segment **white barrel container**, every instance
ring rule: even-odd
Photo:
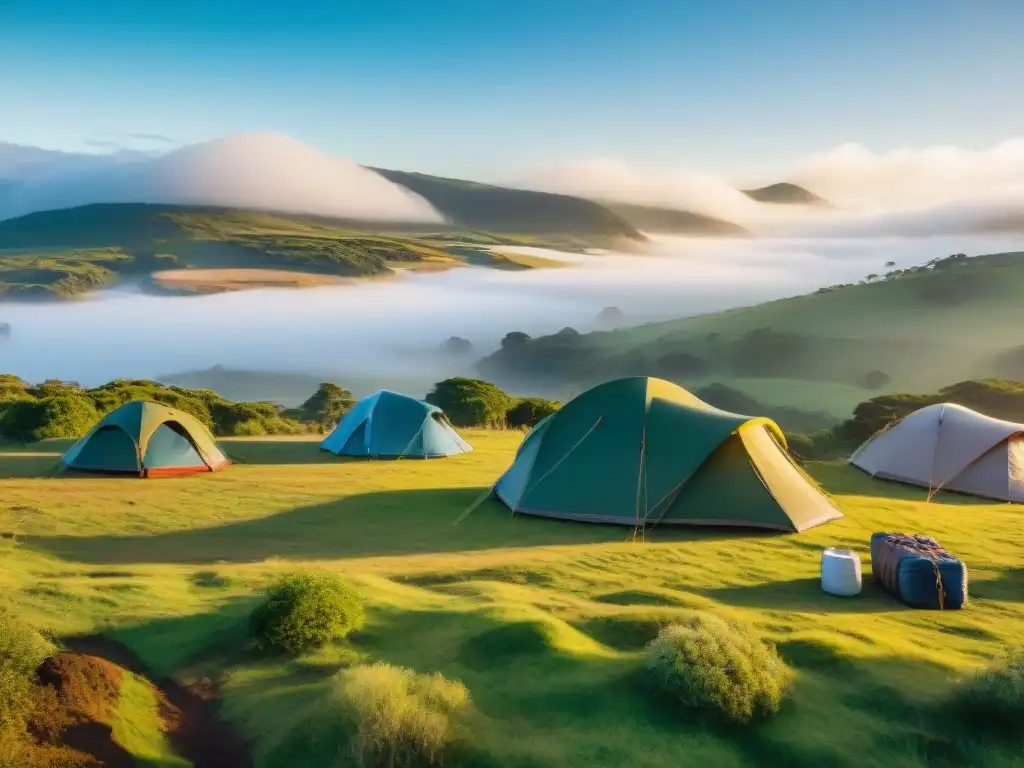
[[[828,593],[839,596],[853,596],[860,593],[862,586],[861,565],[859,556],[851,550],[830,547],[825,549],[822,554],[821,567],[821,585],[823,590]]]

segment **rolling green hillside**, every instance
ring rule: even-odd
[[[641,242],[645,239],[632,223],[601,204],[579,197],[495,186],[410,172],[373,168],[377,173],[423,197],[454,224],[460,228],[526,235],[569,235],[602,242],[593,244],[612,245],[621,240]]]
[[[743,190],[744,194],[759,202],[778,204],[828,205],[828,201],[808,190],[795,184],[783,182],[756,189]]]
[[[425,232],[399,228],[385,232],[370,229],[363,223],[233,209],[141,204],[101,204],[42,212],[0,222],[0,297],[28,299],[64,298],[125,280],[145,280],[153,271],[185,267],[222,269],[267,268],[350,277],[389,275],[396,266],[437,269],[466,264],[507,269],[509,259],[486,250],[493,245],[541,245],[578,249],[587,239],[543,240],[449,230]],[[525,270],[543,265],[536,263],[514,265]]]
[[[741,236],[750,233],[741,226],[725,220],[689,211],[658,207],[616,203],[607,203],[608,207],[640,230],[652,233],[666,233],[705,236]]]
[[[878,387],[891,391],[932,391],[958,380],[992,377],[1024,379],[1024,352],[1019,329],[1024,318],[1024,252],[972,257],[956,256],[860,284],[823,288],[816,293],[708,315],[626,329],[581,335],[570,331],[535,339],[508,336],[501,350],[479,363],[481,375],[504,386],[564,398],[569,391],[620,375],[657,375],[694,387],[720,381],[766,404],[826,411],[842,418]]]

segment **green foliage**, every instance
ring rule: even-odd
[[[954,707],[973,723],[989,728],[1004,731],[1019,738],[1024,732],[1024,652],[1024,645],[1016,645],[1005,650],[993,663],[974,674],[961,688],[953,698]]]
[[[211,390],[192,390],[145,380],[116,380],[92,389],[83,389],[73,382],[49,381],[33,387],[12,376],[0,377],[0,439],[28,442],[49,438],[80,438],[103,416],[130,401],[145,400],[161,403],[194,416],[219,436],[250,435],[299,434],[309,432],[311,426],[286,417],[281,407],[271,402],[230,402]]]
[[[38,632],[7,607],[0,606],[0,744],[23,735],[26,719],[33,702],[37,668],[54,650],[53,646]]]
[[[508,410],[506,417],[507,426],[511,428],[531,428],[544,418],[554,413],[561,407],[561,403],[540,398],[523,398]]]
[[[268,588],[265,601],[251,615],[250,623],[252,635],[258,646],[275,649],[297,654],[321,647],[334,640],[343,638],[351,632],[362,627],[365,621],[363,603],[357,592],[347,581],[328,573],[307,571],[288,574],[278,579]]]
[[[658,688],[689,709],[710,710],[728,722],[742,724],[777,713],[790,685],[792,674],[772,645],[760,637],[751,626],[709,615],[699,615],[689,621],[666,626],[647,647],[647,667]]]
[[[335,681],[335,694],[348,730],[352,757],[361,768],[415,768],[450,764],[464,736],[461,720],[471,709],[470,693],[461,682],[449,680],[439,673],[424,675],[412,670],[383,663],[353,667],[339,673]]]
[[[325,382],[320,384],[316,392],[297,409],[287,412],[287,415],[302,421],[328,428],[335,426],[355,403],[355,398],[350,391],[330,382]]]
[[[50,438],[76,438],[86,433],[99,419],[99,415],[92,401],[80,393],[66,392],[37,398],[16,400],[8,403],[0,409],[0,437],[20,442],[30,442]]]
[[[427,402],[441,409],[455,426],[468,427],[474,426],[497,427],[505,426],[507,414],[514,402],[512,397],[491,383],[476,379],[462,378],[452,378],[435,384],[434,388],[426,397]]]

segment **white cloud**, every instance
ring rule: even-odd
[[[994,219],[1024,213],[1024,139],[1010,139],[987,149],[977,151],[945,146],[876,153],[859,144],[846,144],[827,152],[807,156],[779,180],[790,180],[828,199],[836,208],[826,209],[757,203],[723,180],[707,174],[670,168],[646,173],[614,159],[598,159],[534,171],[520,180],[520,186],[630,203],[664,206],[706,214],[741,224],[760,234],[784,235],[804,233],[854,235],[925,235],[971,231]]]
[[[789,176],[793,182],[804,185],[841,206],[880,209],[899,207],[937,205],[961,200],[1000,196],[1024,185],[1024,138],[1014,138],[982,150],[969,150],[951,146],[936,146],[917,149],[904,148],[885,153],[876,153],[861,144],[844,144],[830,151],[809,156],[798,164]]]
[[[250,133],[233,135],[202,144],[188,146],[159,157],[127,162],[106,162],[102,166],[68,172],[59,172],[25,182],[12,190],[0,218],[21,215],[34,211],[96,203],[137,202],[242,207],[358,219],[439,222],[443,219],[424,199],[352,162],[324,154],[285,135],[272,133]]]
[[[687,210],[732,221],[748,221],[762,217],[761,206],[733,187],[712,175],[681,169],[652,172],[643,172],[615,159],[597,158],[529,172],[510,183],[515,186],[618,202],[657,206]]]

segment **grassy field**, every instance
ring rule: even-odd
[[[809,468],[841,505],[845,518],[796,536],[658,528],[637,542],[626,529],[517,517],[490,500],[453,525],[510,463],[521,434],[468,431],[476,452],[441,461],[358,462],[320,454],[310,439],[225,440],[238,465],[214,476],[148,481],[51,475],[64,442],[0,451],[0,594],[58,636],[103,631],[126,643],[159,675],[172,673],[184,682],[202,674],[220,681],[225,714],[254,742],[258,766],[330,766],[338,744],[321,744],[310,730],[336,670],[355,659],[383,660],[463,680],[477,705],[472,735],[481,766],[846,766],[1022,765],[1021,748],[977,735],[942,715],[942,704],[961,676],[1024,635],[1024,558],[1021,507],[947,496],[925,503],[925,491],[874,481],[842,465],[822,464]],[[642,682],[642,648],[662,624],[702,610],[751,621],[775,641],[797,674],[793,697],[772,722],[739,731],[703,724],[651,697]],[[245,649],[246,618],[258,590],[272,575],[301,565],[341,571],[357,582],[369,603],[369,625],[347,643],[290,662],[253,655]],[[907,610],[871,582],[867,546],[872,531],[929,532],[970,565],[971,603],[961,612]],[[819,552],[828,544],[854,547],[864,560],[865,590],[855,599],[830,598],[818,587]]]

